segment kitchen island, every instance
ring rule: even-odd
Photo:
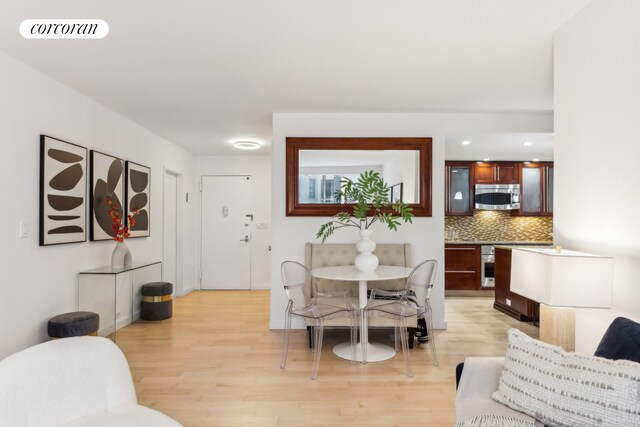
[[[495,245],[495,297],[494,308],[508,315],[521,321],[537,321],[539,314],[539,304],[532,300],[512,292],[510,288],[511,266],[511,255],[513,247],[540,247],[547,248],[552,245]]]

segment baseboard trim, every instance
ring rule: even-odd
[[[495,298],[495,291],[492,289],[487,289],[485,290],[445,290],[445,297],[476,297]]]

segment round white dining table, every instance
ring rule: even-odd
[[[380,343],[372,343],[368,341],[368,328],[366,320],[362,310],[368,303],[367,291],[368,283],[372,282],[385,280],[400,279],[408,277],[412,269],[408,267],[380,265],[374,272],[361,272],[353,265],[346,266],[333,266],[313,269],[312,274],[315,278],[320,279],[337,280],[358,283],[359,287],[358,289],[360,316],[360,335],[361,343],[358,344],[356,351],[356,361],[362,361],[362,342],[366,343],[367,347],[367,362],[373,362],[391,359],[396,353],[394,348],[388,345]],[[344,359],[352,360],[351,343],[347,342],[338,344],[333,349],[334,354]]]

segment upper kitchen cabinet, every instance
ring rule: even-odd
[[[473,199],[472,195],[473,183],[473,162],[451,162],[447,161],[445,165],[445,215],[462,216],[469,216],[473,215]]]
[[[474,167],[475,184],[518,184],[518,170],[516,162],[477,162]]]
[[[525,216],[550,216],[553,212],[553,162],[544,162],[536,163],[526,162],[520,164],[519,173],[521,185],[521,204],[519,214]]]

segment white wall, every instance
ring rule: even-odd
[[[270,289],[271,263],[271,254],[269,250],[271,239],[271,158],[267,156],[198,156],[196,160],[195,175],[198,183],[203,175],[252,175],[252,188],[251,201],[253,208],[254,219],[252,227],[251,270],[251,289]],[[258,224],[266,224],[268,228],[257,228]],[[200,262],[200,248],[198,244],[198,266]],[[198,211],[198,219],[202,214]],[[202,223],[198,220],[198,224]]]
[[[284,325],[285,296],[282,287],[279,267],[282,261],[290,259],[304,262],[304,243],[317,241],[315,235],[319,227],[328,218],[314,217],[285,217],[285,140],[286,136],[331,137],[433,137],[432,194],[433,216],[428,218],[416,218],[413,224],[403,224],[396,233],[375,225],[373,239],[378,243],[411,242],[413,263],[429,258],[436,258],[439,263],[438,277],[432,297],[435,328],[445,328],[443,279],[444,253],[444,143],[447,132],[551,132],[553,128],[552,114],[438,114],[416,113],[412,114],[360,113],[283,113],[273,115],[272,168],[272,235],[271,304],[270,325],[271,329],[281,329]],[[357,242],[357,229],[344,229],[330,238],[329,243]]]
[[[402,152],[397,152],[384,164],[383,177],[384,181],[390,186],[403,183],[403,202],[415,203],[419,196],[418,186],[416,185],[419,181],[419,159],[417,151],[406,151]]]
[[[114,245],[113,241],[88,242],[42,247],[38,246],[39,184],[39,134],[45,134],[151,167],[151,237],[127,240],[135,261],[162,260],[162,211],[163,167],[184,174],[185,191],[192,192],[194,156],[99,104],[0,52],[0,79],[3,83],[0,99],[0,139],[3,151],[1,162],[3,206],[1,216],[4,232],[0,244],[0,258],[2,262],[2,278],[0,286],[0,359],[16,351],[47,339],[46,328],[48,319],[54,315],[77,310],[77,272],[109,264]],[[195,247],[193,241],[195,218],[193,204],[184,204],[183,197],[180,206],[183,210],[182,259],[184,288],[192,287],[195,280]],[[18,231],[19,220],[28,223],[29,236],[21,240]]]
[[[640,222],[640,177],[638,164],[640,156],[640,4],[637,0],[594,0],[555,33],[555,184],[554,241],[564,247],[615,256],[613,306],[611,310],[577,310],[576,352],[593,353],[605,329],[615,316],[622,315],[640,320]]]

